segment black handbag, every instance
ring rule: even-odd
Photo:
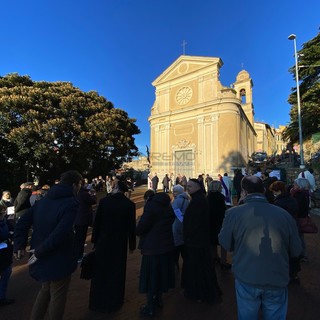
[[[82,279],[89,280],[92,278],[95,261],[95,255],[96,255],[95,251],[92,251],[88,253],[83,257],[80,267],[81,268],[80,277]]]

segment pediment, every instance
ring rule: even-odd
[[[187,74],[201,70],[203,70],[209,67],[214,67],[220,69],[223,64],[222,60],[219,58],[210,57],[188,56],[182,55],[174,62],[157,78],[152,82],[152,86],[157,86],[160,84],[183,77]]]

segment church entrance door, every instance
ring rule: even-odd
[[[193,170],[194,166],[194,160],[195,156],[194,155],[193,150],[178,150],[180,151],[175,151],[174,155],[174,159],[175,167],[174,165],[175,170],[175,174],[178,175],[178,174],[185,175],[187,179],[195,177],[194,176]]]

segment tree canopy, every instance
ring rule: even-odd
[[[311,135],[320,131],[320,52],[320,32],[316,37],[303,44],[302,49],[298,51],[298,69],[300,85],[299,84],[300,94],[301,117],[303,140],[310,138]],[[291,143],[299,142],[298,110],[297,105],[297,88],[294,87],[289,97],[288,101],[292,106],[290,113],[290,122],[285,131],[284,132],[284,138],[288,139]],[[295,72],[295,65],[288,70],[292,74],[295,80],[296,79]]]
[[[108,173],[110,169],[117,168],[129,157],[137,156],[138,152],[133,136],[141,132],[135,124],[136,120],[129,117],[125,111],[114,107],[112,103],[94,91],[84,92],[67,82],[58,82],[32,81],[29,76],[21,76],[17,74],[10,74],[0,78],[0,164],[5,173],[10,176],[13,172],[24,176],[22,180],[36,176],[43,180],[48,180],[59,177],[59,174],[68,169],[74,169],[88,176]]]

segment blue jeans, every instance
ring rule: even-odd
[[[238,310],[238,320],[258,320],[259,309],[261,308],[264,320],[285,320],[286,318],[288,302],[288,296],[287,287],[283,288],[275,289],[264,289],[255,287],[245,284],[241,282],[236,279],[235,284],[236,294]]]
[[[8,267],[1,272],[0,273],[0,299],[5,299],[7,298],[6,295],[8,284],[12,271],[12,265],[9,265]]]

